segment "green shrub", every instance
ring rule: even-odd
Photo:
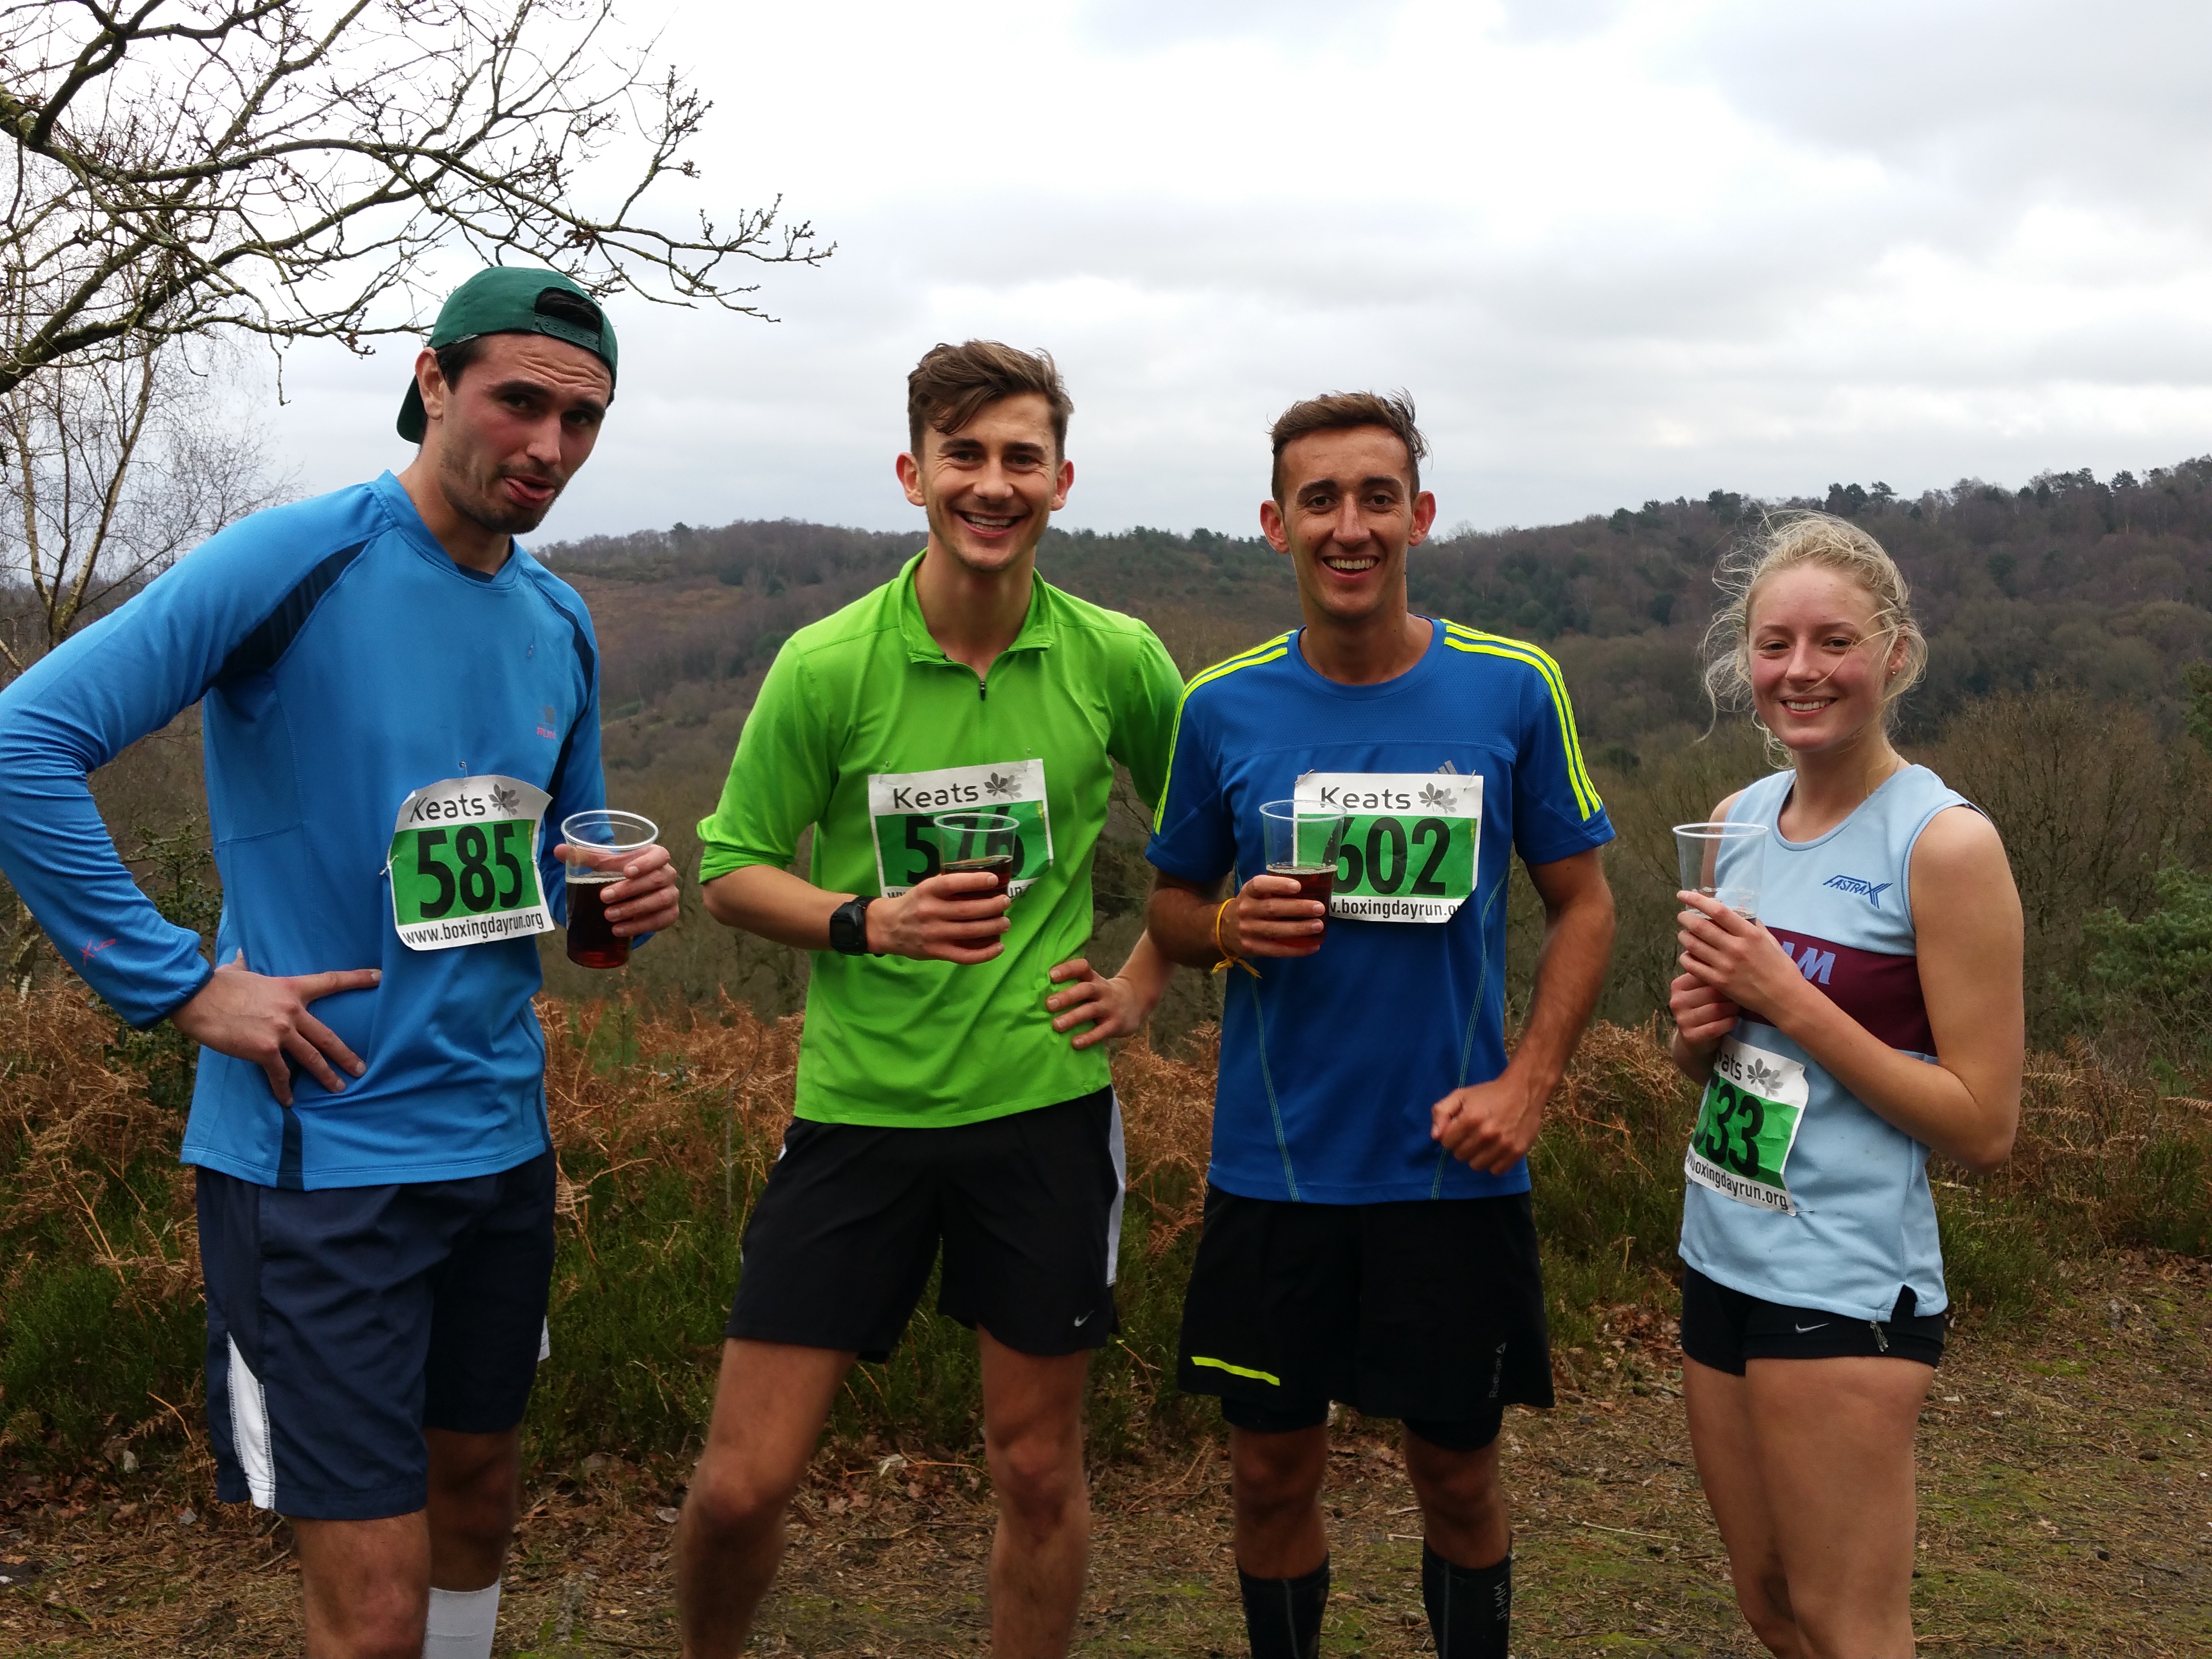
[[[197,1298],[162,1296],[159,1279],[142,1270],[122,1276],[106,1266],[49,1257],[38,1270],[17,1273],[9,1289],[4,1325],[0,1325],[0,1423],[12,1443],[0,1462],[21,1460],[28,1467],[69,1468],[94,1455],[109,1437],[165,1414],[159,1400],[193,1411],[204,1361],[204,1322]]]

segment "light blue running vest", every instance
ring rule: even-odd
[[[1738,1200],[1688,1181],[1680,1250],[1685,1261],[1719,1284],[1769,1301],[1869,1320],[1889,1320],[1905,1287],[1915,1292],[1915,1314],[1934,1314],[1948,1305],[1937,1224],[1926,1168],[1928,1148],[1869,1110],[1780,1030],[1746,1016],[1733,1031],[1734,1039],[1803,1065],[1808,1099],[1784,1170],[1795,1215]],[[1731,806],[1729,820],[1766,825],[1758,915],[1813,982],[1867,1029],[1897,1049],[1932,1062],[1934,1044],[1921,992],[1910,898],[1910,856],[1920,833],[1939,811],[1971,804],[1926,768],[1913,764],[1893,775],[1840,824],[1812,842],[1785,841],[1777,822],[1796,777],[1788,769],[1754,781]],[[1724,860],[1718,880],[1733,880]]]

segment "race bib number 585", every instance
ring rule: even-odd
[[[1342,813],[1346,819],[1329,907],[1331,917],[1403,923],[1437,923],[1449,921],[1474,890],[1481,814],[1482,779],[1450,774],[1312,774],[1297,779],[1293,796],[1298,813]]]
[[[1740,1202],[1790,1215],[1797,1213],[1786,1182],[1786,1164],[1809,1099],[1806,1069],[1801,1062],[1730,1037],[1719,1046],[1686,1158],[1685,1171],[1691,1180]]]
[[[410,793],[398,812],[387,863],[396,929],[403,944],[416,951],[439,950],[552,931],[555,927],[541,891],[536,856],[541,820],[551,797],[527,782],[500,775],[441,781]]]

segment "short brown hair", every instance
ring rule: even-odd
[[[1429,452],[1427,442],[1418,428],[1413,402],[1403,390],[1389,398],[1370,392],[1330,393],[1294,404],[1278,417],[1271,430],[1273,459],[1270,492],[1279,503],[1283,487],[1281,459],[1285,447],[1296,439],[1316,432],[1376,426],[1385,428],[1399,438],[1406,449],[1412,493],[1419,493],[1419,462]]]
[[[987,405],[1010,397],[1034,393],[1048,400],[1057,453],[1063,456],[1073,402],[1049,352],[1025,352],[998,342],[972,339],[957,346],[940,342],[924,356],[908,376],[909,434],[913,454],[921,456],[925,425],[944,434],[957,431]]]

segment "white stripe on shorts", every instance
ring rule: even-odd
[[[1116,1283],[1118,1269],[1118,1250],[1127,1182],[1127,1169],[1121,1115],[1116,1091],[1111,1097],[1110,1148],[1116,1183],[1115,1197],[1109,1217],[1107,1239],[1107,1283],[1110,1286]]]
[[[541,1339],[537,1358],[538,1363],[543,1364],[550,1356],[550,1319],[541,1321]]]
[[[252,1503],[262,1510],[275,1510],[276,1501],[270,1431],[265,1391],[243,1358],[234,1337],[228,1337],[228,1389],[234,1447],[247,1483]]]

